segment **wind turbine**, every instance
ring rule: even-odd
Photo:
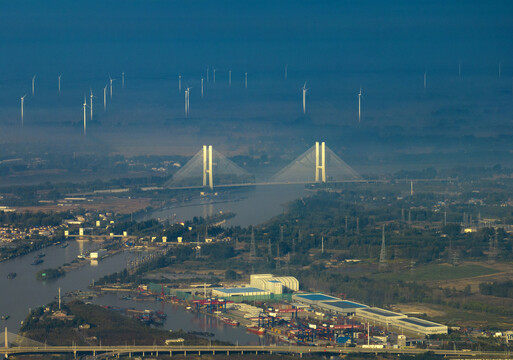
[[[204,79],[202,76],[201,81],[201,97],[203,97],[204,91]]]
[[[92,92],[92,89],[90,89],[90,118],[92,122],[93,118],[93,97],[95,97]]]
[[[286,64],[285,67],[285,76],[284,76],[286,80],[288,76],[288,64]]]
[[[186,88],[185,93],[185,112],[186,116],[188,116],[190,107],[190,89],[192,89],[192,87],[188,88]]]
[[[425,70],[424,75],[424,89],[426,89],[427,83],[427,73]]]
[[[21,100],[21,125],[23,128],[24,122],[24,100],[27,95],[26,94],[20,98]]]
[[[125,85],[124,78],[125,73],[123,71],[122,74],[122,89],[124,90]]]
[[[178,78],[179,79],[178,83],[179,93],[181,93],[181,75],[179,75]]]
[[[232,72],[233,71],[229,70],[229,86],[231,86],[231,76]]]
[[[245,87],[247,90],[247,72],[245,72]]]
[[[208,83],[209,81],[209,67],[207,67],[206,70],[206,79]]]
[[[106,109],[107,93],[107,89],[109,85],[110,84],[106,84],[106,86],[104,88],[104,97],[103,95],[104,101],[104,110]]]
[[[302,86],[303,103],[303,113],[306,114],[306,94],[309,89],[306,88],[306,86],[307,82],[305,81],[303,88]]]
[[[86,97],[84,94],[83,112],[83,121],[84,131],[84,135],[86,135],[86,110],[87,106]]]
[[[61,73],[58,77],[58,91],[60,95],[61,92],[61,79],[62,75]]]
[[[35,92],[35,83],[36,75],[38,74],[35,74],[32,79],[32,96],[34,96]]]
[[[117,80],[116,79],[112,79],[109,75],[110,87],[110,97],[112,100],[113,90],[113,81]]]
[[[216,81],[216,73],[217,69],[213,68],[213,81],[214,85]]]
[[[186,89],[185,92],[185,115],[187,118],[188,114],[188,99],[189,89]]]
[[[498,74],[499,78],[501,78],[501,67],[502,63],[501,62],[499,63]]]
[[[358,95],[358,106],[359,124],[361,120],[361,99],[362,93],[362,89],[360,86],[360,91]]]

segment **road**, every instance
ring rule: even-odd
[[[63,353],[73,353],[75,357],[79,355],[91,354],[95,356],[99,354],[112,354],[112,356],[127,355],[131,357],[134,353],[143,354],[153,354],[157,357],[159,353],[168,355],[179,354],[225,354],[227,355],[235,353],[240,354],[260,354],[264,353],[275,354],[297,354],[301,356],[304,354],[333,354],[366,353],[406,354],[415,355],[421,354],[429,350],[413,348],[402,349],[386,348],[382,349],[351,347],[319,347],[293,346],[278,346],[274,345],[264,346],[180,346],[175,345],[171,346],[49,346],[0,348],[0,354],[8,355],[23,354],[37,354],[50,353],[54,354]],[[513,354],[501,352],[470,351],[454,350],[437,350],[431,350],[435,354],[451,358],[461,358],[488,359],[492,358],[501,359],[513,359]]]

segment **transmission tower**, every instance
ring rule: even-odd
[[[200,258],[201,254],[201,246],[199,244],[199,240],[200,236],[198,231],[197,236],[196,247],[196,251],[195,255],[196,259]]]
[[[489,262],[494,262],[496,259],[498,251],[498,235],[496,227],[494,230],[495,230],[494,238],[490,237],[489,246]]]
[[[279,270],[280,270],[281,265],[280,262],[280,244],[278,244],[277,247],[277,256],[276,269]]]
[[[382,241],[380,255],[379,269],[382,270],[386,269],[387,265],[386,255],[385,238],[385,225],[383,225],[382,230]]]
[[[250,261],[255,261],[256,257],[256,250],[254,232],[254,228],[252,227],[251,237],[250,254]]]
[[[292,236],[292,250],[291,248],[292,252],[292,256],[296,255],[295,254],[295,238],[296,237]]]

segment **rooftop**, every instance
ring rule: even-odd
[[[399,321],[413,324],[418,326],[427,327],[436,327],[443,326],[445,325],[435,323],[425,320],[417,318],[406,318],[402,319],[399,319]]]
[[[403,316],[405,315],[378,308],[366,308],[361,310],[362,311],[373,314],[386,317],[394,317]]]
[[[299,294],[295,296],[297,297],[312,301],[332,300],[339,300],[338,298],[323,294],[319,293],[315,293],[311,294]]]
[[[219,291],[228,294],[238,293],[247,292],[254,292],[252,293],[259,292],[267,292],[264,290],[252,287],[239,287],[237,288],[215,288],[216,291]]]
[[[368,306],[361,304],[349,301],[343,300],[339,300],[341,301],[325,301],[322,303],[328,305],[343,309],[362,308],[367,308]]]

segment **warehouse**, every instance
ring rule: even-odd
[[[235,288],[216,288],[212,289],[212,296],[215,297],[221,297],[221,298],[233,296],[263,296],[272,294],[270,291],[260,289],[252,287],[239,287]]]
[[[330,311],[336,314],[341,314],[347,316],[351,315],[355,313],[357,309],[368,308],[368,305],[360,304],[355,302],[344,300],[337,300],[335,301],[325,301],[321,302],[318,306],[323,310]]]
[[[402,318],[394,320],[393,325],[398,328],[407,332],[411,332],[424,335],[441,334],[448,334],[448,327],[444,325],[421,319],[412,317],[407,318]]]
[[[272,292],[276,294],[280,294],[283,292],[283,288],[287,289],[290,291],[299,291],[299,282],[296,278],[289,276],[280,277],[276,277],[272,274],[251,274],[250,277],[250,286],[262,289],[270,290]]]
[[[387,325],[392,324],[395,320],[400,319],[408,317],[403,314],[397,313],[382,309],[373,307],[374,308],[362,308],[356,309],[356,317],[360,319],[361,321],[366,322],[371,322],[377,324]]]
[[[327,301],[341,301],[341,299],[331,296],[320,293],[303,293],[299,294],[293,294],[292,299],[300,303],[307,304],[311,306],[320,307],[321,303]]]

